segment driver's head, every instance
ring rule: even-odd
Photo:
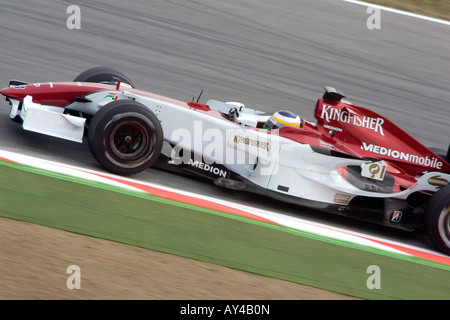
[[[269,129],[277,129],[287,125],[288,126],[290,126],[298,128],[300,127],[301,121],[300,117],[289,111],[282,110],[274,113],[267,121],[264,126],[264,128]]]

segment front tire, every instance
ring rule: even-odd
[[[133,88],[135,87],[129,78],[125,75],[119,71],[109,67],[95,67],[87,70],[78,75],[74,80],[74,82],[89,82],[100,83],[115,84],[118,78],[122,83],[127,84]]]
[[[443,252],[450,255],[450,185],[447,185],[433,195],[427,207],[426,225],[429,236],[437,247]]]
[[[88,141],[90,150],[96,160],[104,167],[111,172],[121,175],[130,175],[143,171],[155,163],[161,152],[163,140],[163,132],[159,121],[152,111],[140,103],[134,101],[122,100],[118,100],[107,104],[98,111],[94,116],[90,125],[88,136]]]

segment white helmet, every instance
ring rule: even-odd
[[[298,128],[300,127],[301,121],[300,117],[289,111],[282,110],[274,113],[267,121],[264,126],[264,128],[269,129],[277,129],[282,127],[286,125]]]

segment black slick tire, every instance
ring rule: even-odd
[[[426,226],[428,234],[438,249],[450,256],[450,185],[447,185],[433,195],[427,207],[426,218]]]
[[[152,111],[142,104],[135,101],[123,100],[118,100],[109,103],[101,108],[94,116],[89,127],[88,138],[88,142],[90,150],[96,160],[104,167],[111,172],[121,175],[128,175],[135,174],[144,170],[153,165],[160,155],[163,142],[163,131],[159,121]]]

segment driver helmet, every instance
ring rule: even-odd
[[[289,126],[296,127],[294,128],[299,128],[301,123],[301,120],[299,116],[290,111],[281,110],[276,112],[271,116],[269,118],[265,124],[264,124],[263,128],[268,129],[277,129],[282,127],[286,125]]]

